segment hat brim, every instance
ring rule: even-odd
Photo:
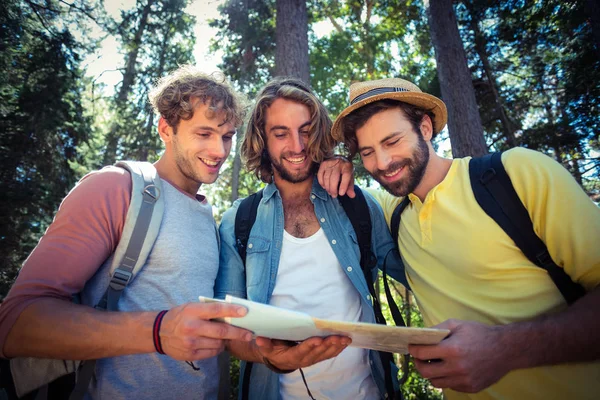
[[[342,119],[354,111],[370,103],[385,99],[391,99],[396,100],[422,108],[434,114],[434,134],[438,133],[443,129],[447,122],[447,109],[443,101],[434,96],[420,92],[391,92],[375,95],[367,98],[349,106],[342,111],[336,119],[332,128],[332,134],[335,139],[340,142],[344,141],[343,133],[341,127]]]

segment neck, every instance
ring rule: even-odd
[[[313,176],[312,176],[304,181],[296,183],[294,183],[284,180],[275,172],[273,176],[273,181],[277,188],[284,202],[289,201],[296,201],[310,198],[309,197],[311,192],[313,180]]]
[[[444,180],[452,164],[452,160],[441,157],[437,155],[429,143],[428,143],[430,155],[423,178],[413,193],[415,195],[423,202],[431,189],[432,189]]]
[[[180,170],[177,164],[168,151],[166,151],[154,165],[160,177],[168,181],[181,190],[193,196],[197,194],[201,185],[201,184],[194,181],[186,177]]]

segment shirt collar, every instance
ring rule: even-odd
[[[311,190],[311,194],[319,198],[324,201],[328,200],[330,196],[327,192],[319,183],[316,174],[313,179],[312,189]],[[263,194],[263,199],[268,202],[275,194],[279,192],[275,184],[270,182],[265,188]]]

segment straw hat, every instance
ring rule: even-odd
[[[339,141],[343,141],[342,122],[343,118],[352,112],[365,105],[379,100],[390,99],[401,101],[431,111],[435,117],[434,135],[442,130],[447,122],[447,110],[443,101],[436,97],[421,91],[418,86],[406,80],[398,78],[382,79],[355,83],[350,86],[350,105],[341,112],[335,121],[332,130],[332,134],[335,139]]]

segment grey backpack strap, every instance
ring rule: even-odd
[[[109,285],[104,295],[95,308],[110,311],[118,311],[118,301],[124,290],[139,271],[144,265],[158,235],[164,209],[164,202],[161,198],[162,185],[156,170],[152,164],[145,162],[121,161],[115,165],[130,171],[132,181],[132,190],[131,199],[122,234],[118,245],[113,256],[110,270],[111,278]],[[78,373],[76,385],[68,400],[82,400],[95,373],[95,360],[89,360],[84,362]]]

